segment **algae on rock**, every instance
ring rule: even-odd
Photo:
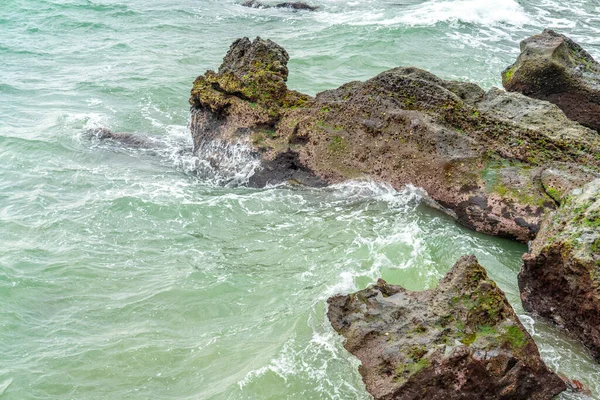
[[[562,380],[547,368],[541,359],[536,345],[522,325],[504,295],[473,255],[460,258],[436,289],[420,292],[410,292],[399,286],[389,285],[383,280],[364,290],[348,295],[337,295],[329,299],[328,317],[336,331],[346,338],[345,347],[362,361],[360,372],[369,392],[377,399],[549,399],[566,388]]]
[[[586,164],[591,171],[600,170],[600,161],[593,156],[600,152],[600,137],[593,131],[568,120],[556,106],[519,95],[493,90],[487,93],[472,83],[446,81],[418,68],[394,68],[364,82],[352,82],[335,89],[320,93],[314,98],[289,90],[286,86],[288,53],[274,42],[258,38],[252,42],[246,38],[234,42],[217,73],[210,71],[197,79],[191,93],[192,115],[191,127],[196,151],[207,141],[220,140],[245,143],[255,151],[263,166],[251,184],[277,183],[290,179],[305,184],[324,184],[364,177],[387,182],[398,189],[410,184],[422,187],[439,206],[467,227],[489,234],[512,238],[525,242],[536,237],[544,213],[556,209],[556,201],[540,182],[542,172],[559,162],[572,166]],[[487,180],[486,170],[494,173],[494,185]]]
[[[531,252],[523,256],[524,263],[519,276],[519,283],[523,304],[526,309],[553,320],[573,334],[587,346],[595,357],[600,361],[600,179],[596,179],[581,188],[574,189],[565,196],[560,208],[546,217],[540,233],[531,246]]]
[[[558,105],[568,117],[600,132],[600,64],[595,61],[593,57],[580,46],[567,37],[547,28],[541,34],[532,36],[521,43],[521,53],[516,62],[502,73],[503,86],[508,90],[519,92],[537,99],[546,100]]]

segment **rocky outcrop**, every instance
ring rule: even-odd
[[[335,183],[349,179],[365,177],[388,182],[398,189],[408,184],[423,187],[432,199],[465,226],[485,233],[527,241],[536,237],[544,213],[557,208],[555,198],[547,192],[541,180],[543,173],[560,162],[564,171],[575,170],[585,163],[592,174],[600,165],[600,161],[593,156],[600,150],[600,135],[569,120],[556,106],[517,94],[493,90],[487,93],[472,83],[446,81],[418,68],[398,68],[387,71],[365,82],[351,82],[339,88],[321,93],[314,98],[287,89],[288,53],[272,41],[258,38],[252,42],[245,37],[234,42],[218,72],[209,71],[195,81],[191,94],[192,116],[191,128],[196,151],[212,139],[247,143],[262,161],[261,177],[253,182],[258,185],[290,179],[305,184]],[[286,165],[291,167],[284,172],[279,168]]]
[[[333,296],[329,300],[328,317],[334,329],[346,338],[345,348],[361,360],[362,364],[359,369],[368,390],[376,400],[407,399],[505,399],[549,399],[566,389],[563,381],[546,367],[540,357],[536,344],[521,324],[502,292],[487,275],[474,256],[466,256],[461,258],[434,290],[419,292],[410,292],[400,286],[389,285],[381,279],[373,286],[353,294]]]
[[[256,0],[250,0],[240,4],[245,7],[256,8],[273,8],[271,7],[280,8],[287,8],[295,10],[302,10],[315,11],[319,8],[316,6],[312,6],[304,2],[287,2],[279,3],[273,6],[266,4]]]
[[[516,62],[502,73],[504,87],[509,91],[516,91],[537,99],[546,100],[555,104],[570,118],[588,127],[600,131],[600,64],[595,61],[592,56],[580,46],[567,37],[547,29],[541,34],[530,37],[521,43],[521,53]]]
[[[352,82],[312,97],[287,88],[289,54],[272,40],[242,38],[233,43],[217,72],[209,71],[195,80],[191,93],[191,129],[196,153],[215,143],[242,143],[261,164],[248,183],[259,186],[289,181],[314,187],[364,177],[387,182],[399,189],[410,183],[425,189],[435,206],[456,218],[462,224],[480,232],[527,241],[537,237],[519,278],[524,302],[529,309],[553,318],[568,328],[580,323],[581,338],[592,349],[598,336],[597,305],[597,216],[574,206],[576,187],[597,185],[600,168],[600,134],[569,119],[556,105],[517,93],[493,89],[487,92],[472,83],[446,81],[418,68],[394,68],[363,82]],[[538,351],[501,292],[472,257],[461,259],[436,290],[414,294],[382,281],[365,291],[330,299],[329,317],[334,327],[348,339],[346,347],[364,362],[361,371],[370,391],[380,399],[454,398],[547,399],[565,387],[540,361]],[[560,206],[552,218],[565,221],[559,229],[546,219],[540,233],[541,221]],[[568,307],[559,312],[559,297],[569,295]],[[218,170],[220,160],[211,158],[211,166]],[[590,246],[577,247],[582,240]]]
[[[555,212],[548,215],[543,224],[542,230],[532,245],[530,253],[523,255],[524,264],[519,275],[519,283],[523,304],[526,309],[553,320],[573,334],[585,344],[596,358],[600,361],[600,180],[597,179],[581,188],[575,189],[565,196],[561,207]]]

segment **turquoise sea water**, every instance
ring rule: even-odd
[[[522,312],[515,278],[526,246],[468,231],[419,203],[420,191],[412,187],[400,192],[373,182],[351,182],[322,190],[279,187],[259,190],[222,184],[225,180],[197,173],[202,160],[190,154],[188,95],[192,80],[209,68],[217,68],[230,43],[239,36],[259,36],[280,42],[290,53],[290,87],[313,94],[351,80],[366,79],[390,67],[416,65],[448,78],[473,81],[487,88],[500,85],[499,73],[517,57],[519,40],[550,26],[568,34],[600,59],[600,3],[596,0],[389,0],[314,0],[322,9],[314,13],[275,9],[246,9],[231,0],[1,0],[0,5],[0,399],[368,399],[354,360],[324,317],[327,296],[363,288],[380,277],[416,290],[433,287],[460,255],[474,252],[501,286],[537,342],[549,367],[587,384],[600,399],[600,369],[580,347],[551,326]],[[92,140],[82,132],[98,126],[144,133],[165,146],[158,150],[134,150]],[[584,398],[565,393],[563,399]]]

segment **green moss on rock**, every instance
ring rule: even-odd
[[[456,392],[459,399],[463,389],[476,399],[471,388],[462,385],[460,375],[474,373],[470,368],[476,368],[478,377],[486,382],[477,382],[488,390],[497,384],[504,390],[508,386],[521,396],[529,397],[523,390],[533,390],[538,393],[549,388],[553,395],[562,389],[562,381],[548,370],[540,359],[535,344],[523,327],[501,291],[473,255],[461,258],[435,289],[422,292],[410,292],[381,280],[374,286],[347,296],[330,297],[328,316],[334,328],[347,339],[345,347],[360,358],[363,364],[360,370],[368,389],[376,399],[399,398],[417,387],[423,398],[433,398],[431,382],[435,382],[440,393]],[[505,381],[508,363],[520,365],[512,371],[529,371],[520,378],[511,377],[512,381],[509,386]],[[540,379],[535,390],[530,386],[532,371],[536,371],[535,376]]]

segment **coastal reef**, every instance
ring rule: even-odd
[[[333,183],[364,177],[387,182],[398,189],[410,184],[423,187],[440,208],[471,229],[524,242],[531,240],[537,235],[543,216],[556,208],[555,192],[547,190],[541,179],[548,169],[560,164],[564,181],[593,179],[600,165],[600,137],[596,132],[568,119],[556,105],[517,94],[493,89],[487,93],[473,83],[446,81],[415,67],[391,69],[365,82],[351,82],[336,89],[319,93],[315,98],[287,89],[289,55],[283,48],[270,40],[242,38],[233,43],[218,72],[208,71],[194,82],[190,100],[192,107],[191,129],[196,151],[212,140],[245,143],[256,152],[263,165],[249,183],[258,187],[290,180],[308,185]]]
[[[389,285],[381,279],[375,285],[355,293],[330,297],[328,315],[334,329],[346,338],[345,348],[362,361],[359,369],[368,390],[376,400],[391,399],[474,399],[550,399],[565,389],[565,383],[546,367],[541,359],[536,345],[522,325],[500,289],[487,276],[486,272],[474,256],[463,256],[454,266],[435,289],[421,292],[411,292],[400,286]]]
[[[356,81],[310,96],[287,88],[289,54],[272,40],[242,38],[233,42],[218,71],[208,71],[196,79],[191,90],[191,129],[196,153],[216,142],[247,146],[259,166],[247,184],[258,187],[285,182],[310,186],[322,186],[353,179],[367,178],[387,182],[398,190],[410,184],[426,189],[428,204],[450,215],[464,226],[484,233],[533,243],[518,279],[525,308],[557,322],[586,344],[597,358],[600,353],[600,254],[599,194],[600,136],[591,120],[573,120],[566,103],[554,100],[577,97],[559,96],[540,100],[535,92],[556,93],[543,87],[547,81],[555,88],[567,88],[538,74],[532,90],[518,83],[533,73],[526,59],[541,47],[537,38],[526,40],[517,64],[502,74],[509,92],[494,88],[486,92],[473,83],[444,80],[416,67],[394,68],[363,82]],[[461,259],[435,290],[413,293],[381,281],[362,292],[330,298],[328,315],[334,328],[347,339],[346,348],[362,361],[361,373],[369,391],[378,399],[524,399],[549,399],[566,386],[540,360],[537,348],[501,292],[472,255]],[[540,43],[562,45],[567,54],[590,62],[580,74],[563,68],[579,98],[594,102],[595,66],[587,53],[563,36],[546,30]],[[549,57],[536,59],[537,65],[555,62]]]

